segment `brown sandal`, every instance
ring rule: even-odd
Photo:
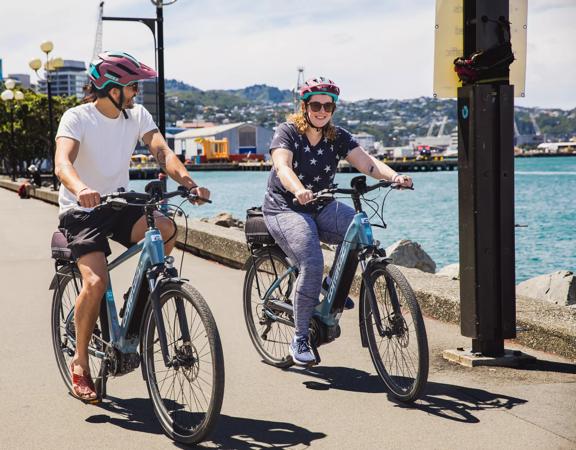
[[[72,363],[70,367],[71,372],[72,388],[71,395],[80,400],[87,403],[97,403],[99,400],[93,381],[89,373],[82,369],[82,374],[75,373],[75,367],[80,367]]]

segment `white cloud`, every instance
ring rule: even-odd
[[[307,76],[321,74],[335,79],[343,87],[343,98],[351,100],[363,98],[408,98],[432,94],[434,3],[428,0],[401,2],[369,0],[323,0],[311,1],[230,0],[224,1],[180,0],[175,4],[165,8],[166,72],[168,77],[181,79],[202,89],[237,88],[258,83],[264,83],[282,88],[292,88],[296,81],[296,67],[303,64]],[[30,72],[27,66],[29,60],[41,55],[38,45],[46,38],[55,43],[54,55],[69,59],[90,60],[94,40],[98,0],[57,0],[50,2],[37,0],[13,2],[3,5],[3,26],[0,30],[0,57],[4,62],[4,72]],[[576,90],[573,82],[576,71],[576,53],[570,49],[576,15],[576,3],[572,0],[530,0],[529,5],[526,99],[519,100],[518,104],[572,108],[576,106]],[[104,22],[104,48],[126,50],[148,63],[153,63],[152,36],[146,27],[138,23]],[[156,12],[149,0],[110,0],[105,3],[105,15],[153,17]]]

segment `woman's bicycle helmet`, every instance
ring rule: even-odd
[[[300,90],[300,100],[307,101],[311,96],[319,94],[323,94],[331,96],[334,100],[334,102],[338,101],[340,90],[339,88],[333,81],[323,77],[318,77],[307,80],[301,87]]]

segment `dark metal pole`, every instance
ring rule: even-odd
[[[157,18],[156,25],[157,23],[157,35],[158,39],[157,46],[158,70],[158,123],[161,134],[165,137],[166,135],[165,108],[165,89],[164,66],[164,49],[163,26],[163,8],[161,3],[159,3],[156,8]]]
[[[515,297],[514,216],[513,89],[505,76],[497,82],[488,80],[467,85],[458,89],[459,164],[458,168],[459,196],[460,280],[461,308],[461,331],[463,335],[472,338],[472,351],[486,356],[495,357],[504,355],[504,340],[516,337]],[[467,58],[476,51],[489,49],[499,44],[498,20],[509,18],[509,0],[496,1],[464,0],[464,54]]]
[[[11,148],[12,170],[12,181],[16,181],[16,154],[14,134],[14,106],[12,103],[10,106],[11,135]],[[14,102],[15,100],[10,101]]]
[[[157,35],[158,39],[157,44],[158,72],[158,124],[160,132],[166,138],[165,107],[165,90],[164,67],[164,50],[163,27],[163,9],[161,1],[157,6],[156,10],[157,18],[156,24],[157,28]],[[167,189],[167,179],[162,168],[160,168],[160,175],[164,175],[159,177],[163,184],[163,188],[166,193]],[[163,205],[164,208],[167,208],[167,205]]]
[[[54,191],[58,190],[58,183],[57,178],[55,174],[55,155],[54,140],[53,117],[53,113],[52,96],[50,74],[50,72],[47,68],[46,73],[47,92],[48,98],[49,124],[49,149],[50,157],[52,161],[52,187]]]

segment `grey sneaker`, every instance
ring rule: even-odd
[[[307,337],[300,337],[294,336],[289,348],[289,352],[294,362],[299,365],[307,365],[311,364],[315,362],[315,357],[309,345]]]

